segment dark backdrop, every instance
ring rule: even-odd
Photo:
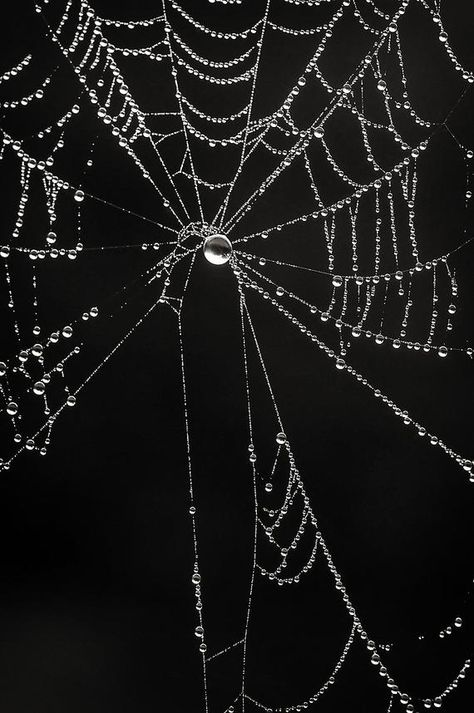
[[[201,711],[200,658],[196,650],[194,596],[190,578],[193,564],[177,329],[172,311],[161,309],[151,315],[81,394],[78,405],[58,421],[47,457],[25,454],[1,477],[0,708],[3,713]],[[322,530],[354,603],[375,641],[396,643],[387,660],[403,687],[414,695],[433,696],[455,676],[472,647],[472,489],[455,464],[413,434],[345,374],[339,374],[288,323],[252,297],[249,303],[289,438]],[[234,281],[228,269],[214,270],[201,259],[194,268],[183,319],[208,648],[211,654],[241,637],[248,577],[248,537],[252,523],[238,305]],[[275,706],[302,700],[317,690],[335,664],[348,633],[348,621],[322,564],[293,591],[258,582],[249,638],[248,692]],[[376,350],[365,343],[355,355],[355,364],[450,445],[468,456],[472,445],[472,361]],[[152,262],[148,254],[124,251],[89,253],[59,276],[45,272],[40,298],[66,320],[70,304],[87,306],[106,297]],[[473,231],[457,200],[465,178],[462,162],[450,161],[450,142],[444,135],[423,177],[428,183],[419,210],[428,256],[456,246]],[[334,687],[317,703],[322,712],[376,713],[387,709],[388,693],[357,641]],[[452,72],[433,72],[429,44],[415,16],[408,46],[418,107],[433,119],[444,117],[464,88]],[[38,66],[55,60],[41,20],[25,0],[2,8],[1,70],[8,68],[33,48]],[[161,218],[153,197],[106,143],[100,172],[92,176],[89,190],[146,215]],[[151,239],[144,226],[97,204],[83,215],[88,244],[138,243]],[[281,95],[309,50],[281,39],[258,90],[259,110]],[[210,663],[210,711],[222,712],[238,692],[237,653]],[[130,314],[101,324],[90,342],[90,365],[95,364],[148,302],[138,288],[129,298]],[[247,26],[262,8],[247,1],[236,11],[201,1],[182,3],[209,25],[226,28]],[[472,67],[472,4],[458,0],[443,8],[454,45],[468,66]],[[463,309],[457,315],[459,343],[472,336],[472,250],[467,248],[456,261]],[[123,18],[157,15],[159,2],[100,2],[93,5],[102,15]],[[450,125],[467,147],[472,141],[472,102],[468,92],[452,116]],[[11,224],[15,183],[12,166],[2,166],[2,220],[6,231]],[[30,134],[35,117],[29,110],[5,115],[3,124],[14,136]],[[470,676],[442,707],[450,713],[466,711],[473,696]],[[71,74],[48,111],[57,116],[76,86]],[[134,77],[137,94],[160,90],[144,72]],[[464,628],[445,641],[437,634],[460,615]],[[340,47],[332,56],[334,77],[345,54]],[[271,224],[275,207],[267,201],[262,215]],[[298,203],[298,187],[289,185],[286,199]],[[261,413],[269,408],[260,383]],[[82,153],[81,134],[72,152]],[[291,5],[285,17],[291,26]]]

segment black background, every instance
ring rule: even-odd
[[[81,393],[77,406],[58,421],[47,457],[23,454],[1,478],[0,709],[4,713],[202,711],[200,660],[193,628],[197,625],[191,579],[193,561],[177,328],[174,314],[165,307],[153,313]],[[365,627],[377,642],[396,642],[386,661],[403,689],[414,695],[435,696],[457,673],[472,647],[472,487],[456,464],[407,429],[345,373],[339,374],[294,328],[252,296],[249,303],[287,433],[324,536]],[[208,653],[218,650],[241,638],[248,584],[252,509],[237,293],[231,271],[212,268],[200,257],[193,270],[183,322]],[[278,589],[258,579],[249,637],[247,692],[271,705],[286,705],[307,698],[328,678],[351,628],[325,568],[320,562],[296,589]],[[406,351],[376,350],[373,344],[359,345],[352,360],[375,383],[455,449],[469,457],[472,446],[472,362],[465,357],[440,358]],[[466,173],[450,139],[441,131],[424,169],[418,217],[426,259],[458,245],[472,233],[469,217],[459,208]],[[39,293],[45,319],[67,320],[71,305],[85,307],[105,298],[153,262],[148,252],[91,252],[59,274],[46,267]],[[437,43],[428,40],[432,24],[415,13],[406,29],[412,86],[422,115],[438,120],[445,116],[465,89],[448,64],[438,70]],[[358,640],[334,685],[317,704],[321,711],[384,712],[389,695]],[[142,214],[162,219],[154,194],[117,159],[104,131],[104,154],[86,189]],[[33,49],[38,67],[58,61],[44,35],[46,26],[25,1],[2,11],[2,71]],[[104,206],[84,202],[85,245],[135,243],[152,240],[149,228]],[[258,88],[257,115],[276,102],[305,60],[309,46],[283,40],[273,50]],[[149,303],[150,295],[132,289],[127,310],[94,331],[85,364],[94,366]],[[238,651],[209,664],[210,712],[224,711],[239,691]],[[263,9],[257,1],[233,10],[201,0],[182,4],[208,25],[228,29],[250,25]],[[446,2],[443,16],[459,56],[472,68],[472,11],[469,2]],[[462,301],[453,342],[464,344],[472,333],[472,248],[467,247],[455,260]],[[159,14],[159,2],[101,2],[93,5],[104,17],[135,18]],[[450,126],[465,146],[472,145],[471,96],[468,92],[450,117]],[[256,377],[256,426],[271,441],[277,429],[260,379]],[[2,223],[10,230],[17,177],[5,160],[2,170]],[[6,114],[2,123],[12,135],[27,136],[38,117],[31,109]],[[59,117],[77,86],[71,72],[43,111]],[[442,707],[448,712],[465,711],[473,695],[470,676]],[[147,73],[136,74],[130,88],[145,97],[155,87]],[[350,50],[337,47],[331,56],[334,77],[343,72]],[[286,253],[296,261],[312,258],[303,239]],[[462,615],[464,627],[446,641],[437,633]],[[268,198],[258,219],[272,225],[277,205]],[[285,185],[287,202],[298,205],[298,186]],[[84,136],[80,133],[72,150],[76,160],[82,153]],[[281,20],[292,26],[292,5],[281,10]],[[64,5],[52,2],[51,19]],[[258,376],[255,354],[249,357]]]

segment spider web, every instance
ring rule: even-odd
[[[363,340],[374,350],[410,351],[413,358],[472,359],[473,348],[452,338],[459,296],[455,258],[473,239],[464,237],[436,253],[416,222],[423,161],[445,133],[468,177],[463,203],[470,201],[469,169],[473,154],[453,133],[448,122],[474,79],[458,60],[443,24],[439,2],[403,0],[387,11],[371,0],[266,0],[238,14],[240,2],[216,1],[248,24],[233,30],[213,30],[175,0],[163,0],[159,16],[144,20],[118,20],[101,17],[87,1],[61,3],[41,2],[35,6],[54,51],[45,62],[31,53],[3,75],[2,84],[13,92],[17,78],[35,69],[41,77],[32,91],[3,100],[2,158],[11,173],[16,172],[20,195],[11,237],[0,250],[5,274],[5,359],[0,364],[3,425],[10,441],[0,466],[7,471],[26,450],[46,456],[57,420],[80,402],[81,392],[155,310],[172,310],[178,326],[194,557],[190,578],[196,595],[196,639],[202,662],[204,710],[210,710],[209,680],[213,661],[237,650],[241,660],[238,691],[224,709],[227,713],[250,706],[267,711],[300,711],[318,702],[334,682],[356,639],[360,639],[389,692],[388,710],[401,703],[409,713],[419,705],[439,707],[467,673],[469,658],[446,687],[431,698],[418,698],[397,685],[385,657],[391,646],[374,643],[355,607],[321,531],[282,416],[259,335],[257,309],[272,310],[326,358],[328,367],[345,373],[413,432],[457,464],[461,473],[474,482],[472,458],[457,451],[372,381],[357,364],[357,344]],[[248,456],[252,482],[254,521],[251,572],[241,638],[215,653],[206,633],[193,463],[193,427],[188,405],[186,335],[183,320],[188,288],[205,239],[220,234],[228,236],[233,248],[229,263],[238,296],[248,429]],[[256,579],[263,577],[277,587],[295,587],[319,562],[326,566],[349,621],[347,637],[327,681],[306,698],[274,706],[255,698],[247,685],[248,641]],[[410,94],[403,40],[412,12],[425,17],[440,52],[465,85],[441,120],[421,116]],[[41,305],[39,282],[55,279],[56,296],[86,255],[99,258],[112,251],[141,253],[142,268],[128,259],[95,290],[100,299],[71,314],[66,304]],[[106,213],[118,232],[151,234],[153,239],[119,244],[106,223],[103,246],[87,244],[87,206]],[[104,160],[118,184],[141,185],[144,206],[134,209],[113,196],[113,185],[95,185],[91,169]],[[275,82],[271,72],[282,38],[288,39],[302,61],[299,73]],[[36,106],[51,94],[64,100],[65,112],[33,131]],[[339,53],[338,32],[342,25],[354,32],[357,48],[348,45],[346,65],[339,73],[331,68],[331,52]],[[27,130],[17,136],[14,124],[19,110],[28,110]],[[260,89],[271,81],[273,110],[265,111]],[[29,204],[40,195],[45,213],[30,220]],[[144,97],[134,93],[142,73],[151,78]],[[82,116],[96,119],[94,134],[84,130]],[[70,144],[80,156],[79,164],[66,153]],[[457,616],[442,636],[463,624]],[[27,305],[16,294],[31,296]],[[78,303],[88,302],[86,288]],[[258,424],[266,410],[265,427]],[[97,358],[97,343],[105,354]]]

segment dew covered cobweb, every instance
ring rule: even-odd
[[[470,661],[450,673],[450,681],[419,696],[399,683],[389,664],[393,643],[374,642],[321,530],[299,459],[260,334],[263,314],[288,330],[288,370],[299,369],[291,347],[302,340],[324,359],[324,368],[357,385],[363,396],[391,416],[393,430],[404,429],[443,459],[451,461],[466,489],[474,479],[472,452],[462,452],[401,399],[383,387],[364,365],[401,359],[429,364],[431,369],[463,369],[472,362],[473,348],[456,321],[464,292],[457,268],[472,247],[467,222],[473,152],[450,122],[474,80],[458,56],[438,0],[203,0],[199,3],[158,0],[155,18],[102,17],[100,7],[82,0],[51,0],[36,3],[38,26],[49,52],[34,48],[0,77],[2,112],[2,170],[8,181],[0,246],[2,332],[0,364],[1,471],[13,470],[21,458],[42,457],[55,448],[55,427],[73,409],[80,409],[82,392],[105,371],[119,349],[145,327],[152,312],[172,314],[177,326],[183,428],[182,445],[188,465],[191,566],[188,583],[195,596],[195,648],[202,665],[202,690],[193,710],[231,712],[240,710],[295,711],[315,708],[337,682],[354,646],[362,642],[368,667],[386,686],[386,711],[440,708],[465,677]],[[185,312],[189,287],[197,270],[209,283],[227,272],[240,312],[232,315],[241,342],[236,357],[245,376],[245,440],[237,445],[245,456],[252,522],[250,559],[242,569],[246,593],[242,611],[234,612],[240,635],[219,649],[206,628],[206,589],[199,538],[200,520],[193,466],[193,416],[188,407]],[[276,599],[297,588],[317,569],[329,573],[334,603],[347,618],[345,640],[326,665],[330,675],[312,688],[308,680],[300,696],[275,702],[272,687],[258,698],[247,679],[254,596],[263,581]],[[460,179],[454,190],[458,222],[437,231],[422,215],[429,211],[424,185],[443,160]],[[222,706],[213,705],[214,665],[229,656],[239,659],[233,687]],[[448,638],[464,625],[456,611],[439,636]],[[440,82],[450,87],[440,100],[435,89]],[[50,284],[55,298],[43,296]],[[423,47],[415,40],[423,32]]]

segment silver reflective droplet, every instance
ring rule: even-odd
[[[229,239],[225,235],[217,234],[208,237],[205,241],[203,247],[205,258],[211,263],[215,265],[222,265],[228,262],[232,254],[232,245]]]
[[[44,394],[45,392],[45,385],[43,381],[39,381],[34,384],[33,389],[34,394],[40,396]]]
[[[8,415],[16,415],[18,411],[18,405],[14,402],[8,402],[6,410]]]

